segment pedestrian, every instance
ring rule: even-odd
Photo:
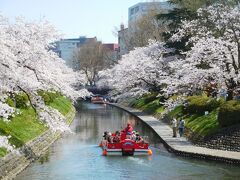
[[[180,137],[182,137],[184,133],[185,122],[182,118],[179,123],[179,133]]]
[[[172,122],[173,136],[173,137],[177,137],[177,122],[176,118],[173,118]]]
[[[227,88],[224,86],[223,85],[219,91],[219,95],[221,99],[221,97],[226,101],[227,100],[227,96],[228,96],[227,92]]]

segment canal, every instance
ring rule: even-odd
[[[223,179],[236,179],[240,178],[240,168],[235,166],[221,164],[214,162],[207,162],[200,160],[187,159],[179,157],[167,152],[163,146],[159,141],[157,135],[147,126],[139,120],[126,112],[118,108],[104,105],[89,104],[85,103],[79,108],[74,121],[70,127],[74,133],[65,135],[53,144],[47,154],[31,165],[16,178],[18,180],[83,180],[105,180],[109,179],[130,180],[134,179],[138,180],[173,179],[214,179],[218,180]],[[149,137],[153,154],[152,156],[136,157],[106,157],[101,155],[102,151],[98,146],[104,131],[115,131],[124,127],[128,121],[135,125],[134,128],[144,135]]]

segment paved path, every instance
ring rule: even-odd
[[[240,164],[240,152],[227,151],[212,149],[201,147],[195,146],[189,142],[186,138],[182,137],[173,138],[172,136],[173,134],[172,129],[169,125],[158,120],[152,116],[145,113],[139,110],[127,107],[117,104],[109,103],[109,104],[120,108],[127,111],[132,114],[138,117],[152,128],[160,137],[165,145],[168,149],[170,151],[178,155],[191,157],[195,157],[204,159],[208,159],[212,160],[221,161],[229,163]]]

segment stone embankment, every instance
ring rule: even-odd
[[[127,107],[117,104],[116,104],[111,103],[109,104],[120,108],[132,114],[137,117],[144,122],[154,130],[158,135],[162,141],[162,142],[168,150],[168,151],[180,156],[186,157],[203,159],[207,160],[211,160],[228,163],[232,164],[236,164],[240,165],[240,152],[212,149],[204,147],[200,147],[196,146],[187,140],[186,138],[182,137],[173,138],[172,135],[172,128],[167,124],[158,120],[152,116],[148,115],[140,110]]]
[[[215,132],[204,137],[194,132],[187,128],[185,130],[185,135],[189,141],[190,140],[194,145],[198,146],[203,147],[214,149],[229,151],[233,151],[240,152],[240,125],[236,126],[235,124],[235,126],[227,127],[219,130]],[[169,124],[171,123],[171,120],[169,116],[163,116],[165,117],[160,117],[162,122]]]
[[[11,179],[15,178],[17,174],[18,174],[28,166],[32,162],[39,158],[42,155],[47,152],[48,149],[51,145],[53,143],[61,136],[61,132],[53,132],[50,130],[48,130],[38,137],[25,144],[23,147],[19,148],[19,154],[14,153],[10,153],[5,156],[6,157],[0,158],[0,179]],[[73,107],[70,112],[66,115],[67,122],[70,124],[73,120],[75,116],[75,108]]]
[[[230,127],[219,130],[219,131],[209,135],[205,137],[198,137],[193,135],[191,138],[194,144],[199,145],[197,146],[205,147],[213,149],[217,149],[221,150],[232,151],[240,152],[240,126],[232,126],[234,127]]]

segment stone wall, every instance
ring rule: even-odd
[[[23,147],[19,148],[19,154],[14,153],[10,153],[8,154],[4,157],[0,158],[0,179],[11,179],[15,178],[17,174],[18,174],[28,166],[32,162],[39,158],[40,156],[44,154],[51,145],[53,143],[61,136],[61,132],[55,132],[55,133],[50,130],[48,130],[38,137],[25,144]],[[73,107],[66,117],[67,118],[67,122],[72,122],[74,118],[75,114],[75,108]]]
[[[185,131],[185,136],[194,144],[201,147],[206,147],[206,148],[223,150],[240,152],[240,125],[236,125],[238,126],[234,126],[226,128],[221,129],[212,134],[205,136],[207,137],[200,136],[200,135],[193,132],[189,129],[186,128]],[[166,123],[170,125],[171,120],[172,119],[167,116],[165,116],[161,118],[161,121]]]
[[[218,131],[213,134],[207,136],[203,138],[196,135],[192,135],[191,138],[194,144],[198,145],[198,146],[210,148],[214,149],[218,149],[223,150],[240,152],[240,125],[236,126],[222,129]]]

